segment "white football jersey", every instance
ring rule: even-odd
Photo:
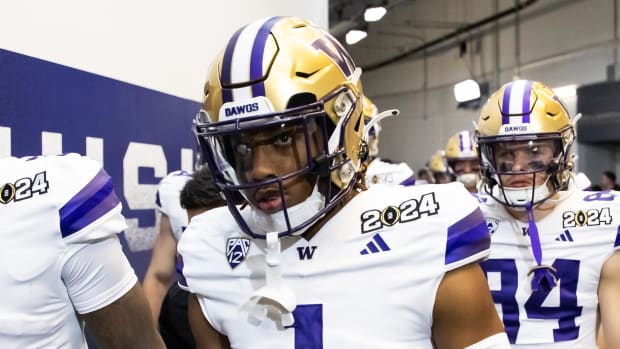
[[[377,158],[372,161],[369,164],[365,174],[365,182],[368,187],[377,184],[393,184],[406,186],[415,184],[415,179],[413,170],[404,162],[398,163],[388,163]]]
[[[610,255],[619,248],[620,192],[592,192],[571,190],[561,193],[563,200],[554,200],[557,205],[551,213],[536,223],[538,229],[542,251],[542,264],[556,268],[559,282],[551,291],[540,290],[533,292],[529,272],[536,264],[530,245],[527,222],[518,221],[510,216],[503,206],[487,196],[480,194],[481,204],[492,237],[492,250],[490,258],[481,264],[486,273],[498,312],[502,318],[510,341],[515,348],[595,348],[598,297],[597,292],[601,267]]]
[[[174,171],[169,174],[160,181],[158,188],[156,200],[156,206],[158,210],[168,216],[174,237],[178,241],[183,231],[187,225],[188,219],[186,210],[181,207],[180,202],[180,194],[185,185],[191,178],[191,173],[184,171]]]
[[[326,223],[310,241],[297,237],[281,238],[282,282],[293,290],[296,296],[295,322],[293,326],[279,329],[275,321],[268,319],[256,326],[248,321],[248,313],[241,309],[255,291],[265,285],[265,240],[250,238],[242,233],[226,207],[214,209],[192,219],[179,244],[179,251],[185,262],[183,271],[191,292],[197,294],[204,316],[216,330],[227,336],[233,348],[271,349],[288,348],[432,348],[431,339],[432,316],[436,291],[446,272],[488,256],[490,237],[476,200],[459,183],[413,187],[377,185],[357,195]],[[249,209],[243,209],[242,213],[247,218]]]
[[[56,156],[0,159],[0,216],[2,220],[0,227],[0,285],[2,292],[0,303],[0,348],[86,348],[81,325],[76,314],[97,310],[122,296],[138,281],[131,270],[124,269],[122,275],[118,275],[118,287],[109,288],[109,284],[89,283],[69,276],[66,265],[85,246],[110,238],[127,228],[121,212],[121,203],[114,192],[111,178],[95,161],[74,154]],[[88,280],[93,275],[85,273],[82,277]],[[121,257],[120,245],[116,246]],[[86,293],[90,299],[83,298]]]

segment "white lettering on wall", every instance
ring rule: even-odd
[[[41,153],[44,155],[53,155],[62,154],[62,134],[60,133],[43,131],[41,134],[42,148]]]
[[[194,165],[193,164],[194,160],[193,149],[183,148],[181,150],[181,170],[183,170],[189,172],[193,172]]]
[[[158,184],[143,184],[139,183],[139,167],[148,167],[153,168],[155,177],[162,178],[166,176],[167,172],[167,161],[162,146],[150,144],[131,142],[128,147],[123,160],[123,174],[124,194],[128,207],[133,210],[146,209],[153,209],[155,206],[155,201]],[[156,226],[146,227],[138,227],[138,219],[132,218],[127,219],[128,228],[125,232],[125,237],[131,250],[138,251],[147,250],[151,248],[157,233]]]
[[[0,158],[7,157],[11,156],[11,129],[8,127],[1,127],[0,125]]]
[[[86,156],[98,162],[103,167],[104,161],[103,153],[104,143],[102,138],[90,137],[86,137]]]

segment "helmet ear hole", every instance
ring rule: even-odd
[[[301,92],[303,93],[298,93],[291,96],[287,103],[286,109],[287,108],[288,109],[301,106],[307,105],[313,103],[317,101],[317,97],[313,93],[305,92]]]

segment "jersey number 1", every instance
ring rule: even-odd
[[[293,312],[294,319],[295,341],[294,349],[323,349],[323,317],[322,304],[304,304],[302,305],[298,305]]]

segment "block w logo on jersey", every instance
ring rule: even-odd
[[[370,242],[367,243],[366,248],[359,252],[362,255],[372,254],[376,253],[388,251],[390,250],[390,248],[387,244],[382,238],[379,234],[375,234]]]
[[[311,260],[315,251],[317,247],[318,246],[308,246],[304,247],[297,247],[298,254],[300,260],[307,260],[305,259]]]
[[[227,242],[226,251],[226,256],[229,264],[233,269],[237,266],[244,261],[248,253],[250,245],[250,240],[246,238],[229,238]]]

